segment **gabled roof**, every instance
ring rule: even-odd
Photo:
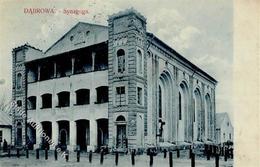
[[[48,48],[44,54],[44,57],[47,57],[55,55],[82,48],[92,45],[104,42],[108,40],[108,27],[106,26],[81,22],[79,22],[66,33],[58,40],[51,46]]]
[[[223,123],[223,122],[227,116],[228,120],[229,118],[228,113],[227,112],[223,112],[221,113],[216,113],[216,128],[220,128]]]

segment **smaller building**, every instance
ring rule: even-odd
[[[234,129],[230,120],[228,113],[224,112],[222,113],[216,113],[216,138],[217,144],[219,144],[223,146],[225,143],[230,141],[233,142],[233,139]]]
[[[2,148],[4,140],[6,140],[8,145],[12,144],[11,143],[11,133],[12,127],[11,125],[12,121],[12,117],[5,113],[1,111],[0,112],[0,147]]]

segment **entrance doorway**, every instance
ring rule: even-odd
[[[89,120],[78,120],[77,122],[76,120],[77,130],[77,146],[81,147],[80,148],[80,150],[85,150],[87,149],[87,145],[89,145],[90,132],[89,129]]]
[[[98,143],[97,141],[98,145],[98,149],[100,149],[101,146],[107,146],[108,144],[108,119],[98,119],[97,122],[98,131],[97,135],[98,133],[98,139],[97,137]]]
[[[49,149],[49,141],[52,137],[52,123],[47,121],[43,122],[42,123],[42,127],[43,131],[46,135],[47,136],[43,135],[46,137],[42,137],[42,141],[41,139],[42,143],[41,142],[42,146],[41,144],[42,148],[43,149],[47,149],[45,148]]]
[[[36,123],[31,123],[31,124],[27,124],[27,138],[26,142],[28,146],[28,149],[33,150],[34,143],[35,145],[36,143],[36,129],[32,127],[32,124],[33,124],[35,125]]]
[[[126,120],[124,116],[120,115],[121,116],[118,116],[116,120],[117,128],[116,144],[117,148],[127,148],[128,146],[126,134]]]
[[[126,131],[126,125],[117,125],[117,148],[126,148],[127,146]]]
[[[18,146],[22,146],[22,126],[21,122],[18,122],[17,125],[17,130],[16,134],[17,132],[16,137],[16,145]]]
[[[58,121],[59,131],[59,145],[63,151],[64,150],[67,149],[67,145],[69,144],[69,132],[70,134],[69,127],[69,121]]]

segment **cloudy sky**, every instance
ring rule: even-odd
[[[142,13],[147,19],[148,30],[160,38],[192,62],[217,79],[219,81],[216,92],[216,96],[217,112],[229,112],[233,120],[232,101],[232,82],[233,48],[233,5],[231,0],[141,0],[76,0],[72,1],[57,0],[55,3],[51,1],[23,1],[0,1],[0,17],[1,21],[0,32],[1,36],[0,41],[0,96],[4,95],[11,98],[11,54],[12,48],[22,45],[27,42],[32,45],[44,51],[79,21],[102,24],[107,26],[107,16],[122,10],[133,7]],[[53,8],[58,10],[69,9],[77,9],[88,10],[88,15],[66,15],[62,13],[50,14],[38,14],[32,15],[23,13],[25,8]]]

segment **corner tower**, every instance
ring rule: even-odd
[[[13,120],[12,126],[13,124],[12,131],[12,144],[16,146],[17,147],[22,147],[26,142],[26,119],[23,114],[26,114],[26,107],[25,109],[26,103],[26,75],[25,60],[25,56],[27,49],[26,45],[19,47],[14,49],[12,53],[13,59],[12,82],[13,80],[12,93],[12,99],[13,103],[16,103],[16,105],[13,105],[12,112],[13,118],[12,122]]]
[[[110,16],[108,20],[109,32],[109,44],[108,48],[109,52],[108,59],[109,69],[108,73],[109,93],[109,111],[108,115],[109,119],[109,146],[121,149],[136,147],[142,147],[144,144],[144,138],[147,132],[147,84],[146,55],[147,51],[146,36],[146,18],[132,8],[127,10]]]

